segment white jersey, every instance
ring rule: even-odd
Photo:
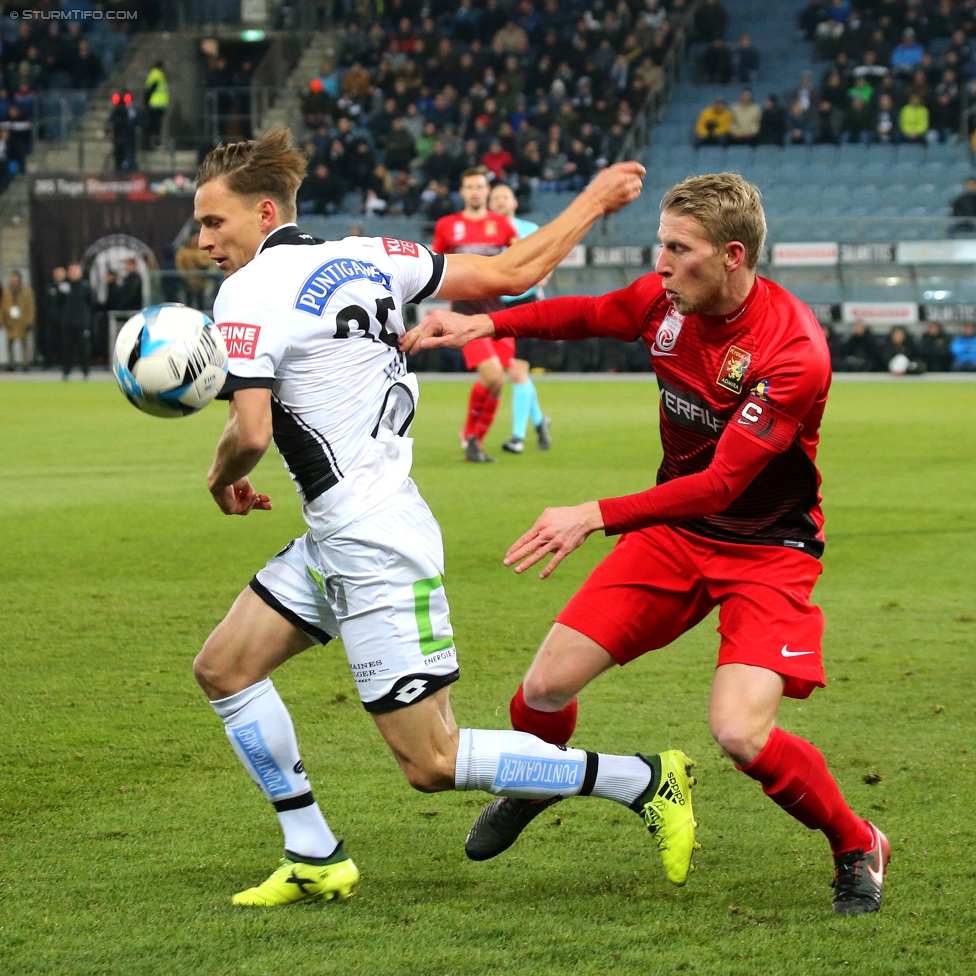
[[[447,262],[421,245],[392,239],[355,237],[326,242],[303,233],[292,223],[278,228],[264,240],[254,259],[223,282],[214,305],[214,318],[223,335],[229,354],[229,374],[221,396],[226,399],[236,390],[255,387],[270,388],[274,441],[302,498],[304,516],[315,540],[325,539],[398,490],[410,473],[413,443],[407,436],[419,390],[397,346],[404,331],[402,307],[436,294],[442,283]]]

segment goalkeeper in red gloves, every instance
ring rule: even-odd
[[[458,348],[478,338],[528,337],[565,341],[603,335],[647,343],[660,392],[660,427],[664,456],[654,488],[632,495],[547,510],[510,549],[504,562],[520,574],[550,555],[543,578],[597,529],[621,538],[557,618],[511,703],[513,727],[565,745],[575,728],[578,692],[600,673],[667,645],[720,607],[720,645],[710,704],[710,731],[727,756],[790,816],[826,835],[835,859],[833,909],[842,915],[878,911],[890,848],[877,827],[853,813],[815,746],[775,725],[781,697],[805,698],[825,683],[821,647],[824,615],[810,600],[824,547],[816,447],[831,378],[829,350],[810,310],[782,287],[755,275],[767,228],[758,189],[733,173],[690,177],[664,195],[659,233],[663,250],[654,273],[605,296],[560,298],[481,316],[436,312],[401,340],[405,351],[447,345]],[[469,855],[483,860],[508,847],[532,818],[553,802],[502,798],[488,805],[465,843]]]

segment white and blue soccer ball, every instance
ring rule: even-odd
[[[144,412],[158,417],[180,417],[194,413],[211,403],[220,391],[227,375],[228,356],[221,333],[206,313],[177,303],[166,303],[147,307],[128,320],[119,332],[113,354],[113,373],[123,393],[131,403]]]

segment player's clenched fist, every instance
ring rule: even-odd
[[[600,171],[587,187],[585,192],[595,194],[599,200],[604,214],[612,214],[640,196],[645,169],[639,162],[631,161],[614,164]]]
[[[546,578],[566,556],[585,542],[590,533],[605,526],[600,504],[594,501],[571,507],[553,508],[546,509],[532,528],[510,547],[504,560],[504,565],[511,566],[520,561],[514,572],[520,574],[538,562],[548,554],[552,554],[552,558],[539,574],[542,579]]]
[[[494,325],[489,315],[479,315],[469,316],[445,310],[437,309],[425,317],[421,324],[408,332],[400,338],[400,351],[415,354],[425,349],[444,347],[460,349],[474,339],[494,336]]]

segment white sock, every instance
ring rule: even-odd
[[[283,831],[286,851],[299,857],[327,858],[336,850],[338,843],[314,799],[299,751],[292,720],[269,677],[230,697],[210,702],[223,724],[232,747],[260,790],[275,807]]]
[[[493,794],[527,798],[545,798],[554,796],[591,795],[614,800],[628,806],[641,795],[650,783],[652,772],[649,766],[637,757],[601,755],[550,744],[528,733],[509,731],[460,729],[454,788],[459,791],[479,789]]]

